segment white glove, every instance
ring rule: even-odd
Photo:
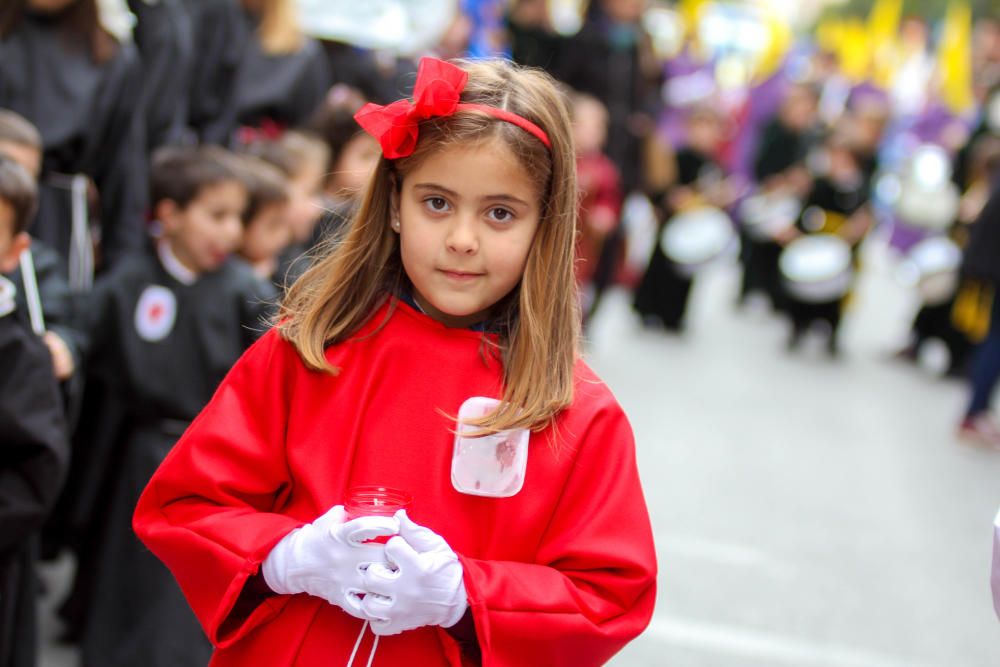
[[[392,635],[416,628],[431,625],[450,627],[460,621],[468,606],[462,567],[456,555],[441,536],[411,521],[403,509],[395,514],[400,526],[399,536],[391,538],[384,549],[388,564],[374,563],[363,573],[363,587],[368,593],[362,602],[362,609],[371,621],[371,628],[376,635]]]
[[[313,522],[290,532],[272,550],[262,564],[262,573],[269,588],[279,594],[292,594],[305,593],[321,598],[358,618],[367,620],[361,609],[361,599],[364,595],[362,572],[373,563],[385,561],[384,544],[364,542],[376,537],[394,535],[400,531],[396,517],[365,516],[346,522],[346,513],[342,505],[337,505]]]

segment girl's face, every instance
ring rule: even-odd
[[[514,289],[521,278],[540,219],[539,185],[533,182],[516,157],[502,142],[495,140],[478,146],[449,146],[430,155],[416,168],[404,177],[395,209],[398,213],[401,255],[404,268],[414,287],[416,303],[429,315],[449,327],[466,327],[486,319],[494,305]]]
[[[380,154],[380,145],[370,135],[359,133],[344,146],[334,166],[327,183],[327,193],[334,197],[356,196],[365,186],[378,161]]]

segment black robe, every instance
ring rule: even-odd
[[[194,74],[194,44],[190,17],[181,0],[128,0],[128,7],[136,18],[133,35],[143,63],[143,81],[142,106],[146,111],[146,143],[150,153],[160,146],[183,143],[188,140],[187,120],[191,89],[191,80]]]
[[[183,285],[166,272],[153,252],[126,259],[95,288],[87,314],[93,347],[90,351],[91,372],[109,389],[118,411],[117,430],[100,434],[112,442],[90,443],[106,452],[103,458],[92,452],[89,478],[106,482],[108,497],[104,502],[92,500],[91,536],[99,536],[97,553],[88,555],[92,580],[85,602],[87,623],[83,630],[83,664],[92,667],[205,665],[212,650],[168,570],[139,543],[131,529],[131,515],[142,489],[179,436],[207,402],[230,367],[266,327],[261,319],[276,295],[247,265],[232,259],[216,272],[202,276],[192,285]],[[148,323],[168,316],[172,309],[176,314],[172,327],[139,333]]]
[[[187,120],[188,130],[200,141],[221,143],[227,138],[225,128],[219,130],[223,135],[221,139],[209,134],[211,129],[225,113],[225,107],[232,95],[246,34],[238,0],[181,0],[191,27],[191,37],[195,58],[189,81]]]
[[[331,79],[326,58],[320,45],[314,39],[306,38],[300,51],[285,55],[267,55],[255,35],[257,21],[245,12],[236,20],[237,40],[239,44],[239,58],[231,88],[219,114],[206,125],[203,135],[204,141],[221,144],[239,143],[238,129],[243,126],[257,128],[269,121],[283,128],[299,126],[305,124],[322,102],[331,84]]]
[[[812,229],[809,224],[810,210],[815,208],[849,218],[869,203],[869,185],[863,174],[856,184],[848,185],[839,185],[825,177],[820,177],[815,180],[803,207],[803,211],[796,223],[796,227],[805,234],[820,232],[827,233],[837,233],[836,229]],[[790,344],[794,345],[814,321],[825,321],[831,326],[830,351],[836,353],[837,343],[837,334],[846,297],[839,297],[831,301],[818,303],[801,301],[784,289],[782,295],[782,308],[791,320],[793,331]],[[857,243],[851,250],[856,253]]]
[[[60,489],[68,457],[67,439],[62,407],[47,348],[14,314],[0,317],[0,667],[35,667],[36,576],[33,569],[37,533]]]
[[[677,331],[682,329],[693,279],[681,273],[678,267],[665,255],[658,241],[654,246],[647,268],[635,292],[634,308],[644,319],[657,318],[668,330]],[[723,179],[725,175],[720,165],[711,158],[687,146],[676,153],[678,179],[676,186],[697,188],[698,183]],[[666,200],[669,196],[669,192],[663,196],[662,208],[668,218],[673,212]],[[662,233],[669,220],[659,226],[657,240]]]
[[[785,126],[776,116],[765,127],[758,141],[753,162],[753,174],[757,184],[764,184],[769,178],[781,174],[794,166],[803,166],[815,138],[810,132],[797,132]],[[751,292],[758,291],[766,295],[774,307],[779,308],[784,304],[778,261],[783,246],[772,240],[762,240],[750,235],[741,225],[741,260],[743,267],[740,301],[744,301]]]
[[[971,229],[969,241],[965,251],[962,268],[963,275],[970,278],[987,282],[996,287],[1000,286],[1000,176],[993,182],[991,195]]]
[[[99,196],[101,257],[108,266],[124,253],[142,247],[145,237],[143,225],[148,186],[144,114],[141,107],[142,68],[136,49],[130,44],[120,44],[112,59],[96,65],[85,45],[69,41],[60,25],[63,15],[47,16],[27,13],[10,35],[0,42],[0,107],[20,113],[37,126],[43,138],[44,154],[39,211],[32,233],[55,247],[65,259],[69,257],[72,210],[71,192],[66,175],[84,174],[95,183]]]
[[[58,252],[43,241],[33,239],[30,251],[32,258],[44,322],[46,330],[55,333],[65,342],[74,362],[75,372],[69,379],[60,383],[69,427],[71,432],[79,413],[83,389],[82,350],[86,343],[85,335],[80,325],[74,296],[71,292],[64,262]],[[17,316],[27,328],[32,327],[27,300],[27,288],[20,265],[7,276],[17,287]]]

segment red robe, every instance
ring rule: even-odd
[[[501,393],[501,365],[483,350],[483,333],[446,327],[398,302],[383,329],[375,331],[390,311],[385,305],[352,340],[329,348],[326,357],[342,371],[337,376],[306,370],[293,346],[272,330],[253,346],[233,368],[211,401],[163,462],[140,499],[133,523],[140,538],[172,571],[217,650],[212,667],[344,665],[363,623],[317,597],[303,595],[271,597],[244,618],[229,618],[243,587],[282,536],[344,501],[348,487],[373,483],[408,490],[415,497],[408,513],[413,519],[440,534],[459,555],[484,667],[601,665],[646,627],[654,607],[656,562],[648,514],[639,481],[631,426],[609,390],[582,361],[576,365],[575,400],[557,419],[557,445],[549,441],[550,430],[532,434],[524,489],[510,498],[489,498],[460,494],[450,484],[454,421],[449,419],[470,396],[498,397]],[[441,628],[425,627],[380,639],[374,665],[460,666],[459,645]],[[365,664],[373,635],[368,633],[357,661]]]

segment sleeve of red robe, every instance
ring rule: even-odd
[[[525,664],[576,667],[603,664],[647,627],[654,608],[656,584],[656,560],[648,514],[638,477],[632,432],[622,411],[605,391],[605,399],[587,424],[564,424],[565,434],[581,429],[575,464],[534,564],[472,559],[461,556],[465,584],[485,667],[513,667]],[[584,384],[578,387],[578,396],[597,390]]]
[[[234,628],[227,624],[225,633],[221,630],[248,579],[259,571],[261,563],[281,537],[304,523],[272,511],[287,495],[289,475],[283,449],[288,393],[284,378],[290,377],[294,351],[273,330],[246,352],[220,386],[215,395],[180,443],[197,431],[198,447],[174,447],[140,498],[132,523],[138,536],[171,570],[213,644],[227,646],[277,615],[289,597],[270,597]]]

